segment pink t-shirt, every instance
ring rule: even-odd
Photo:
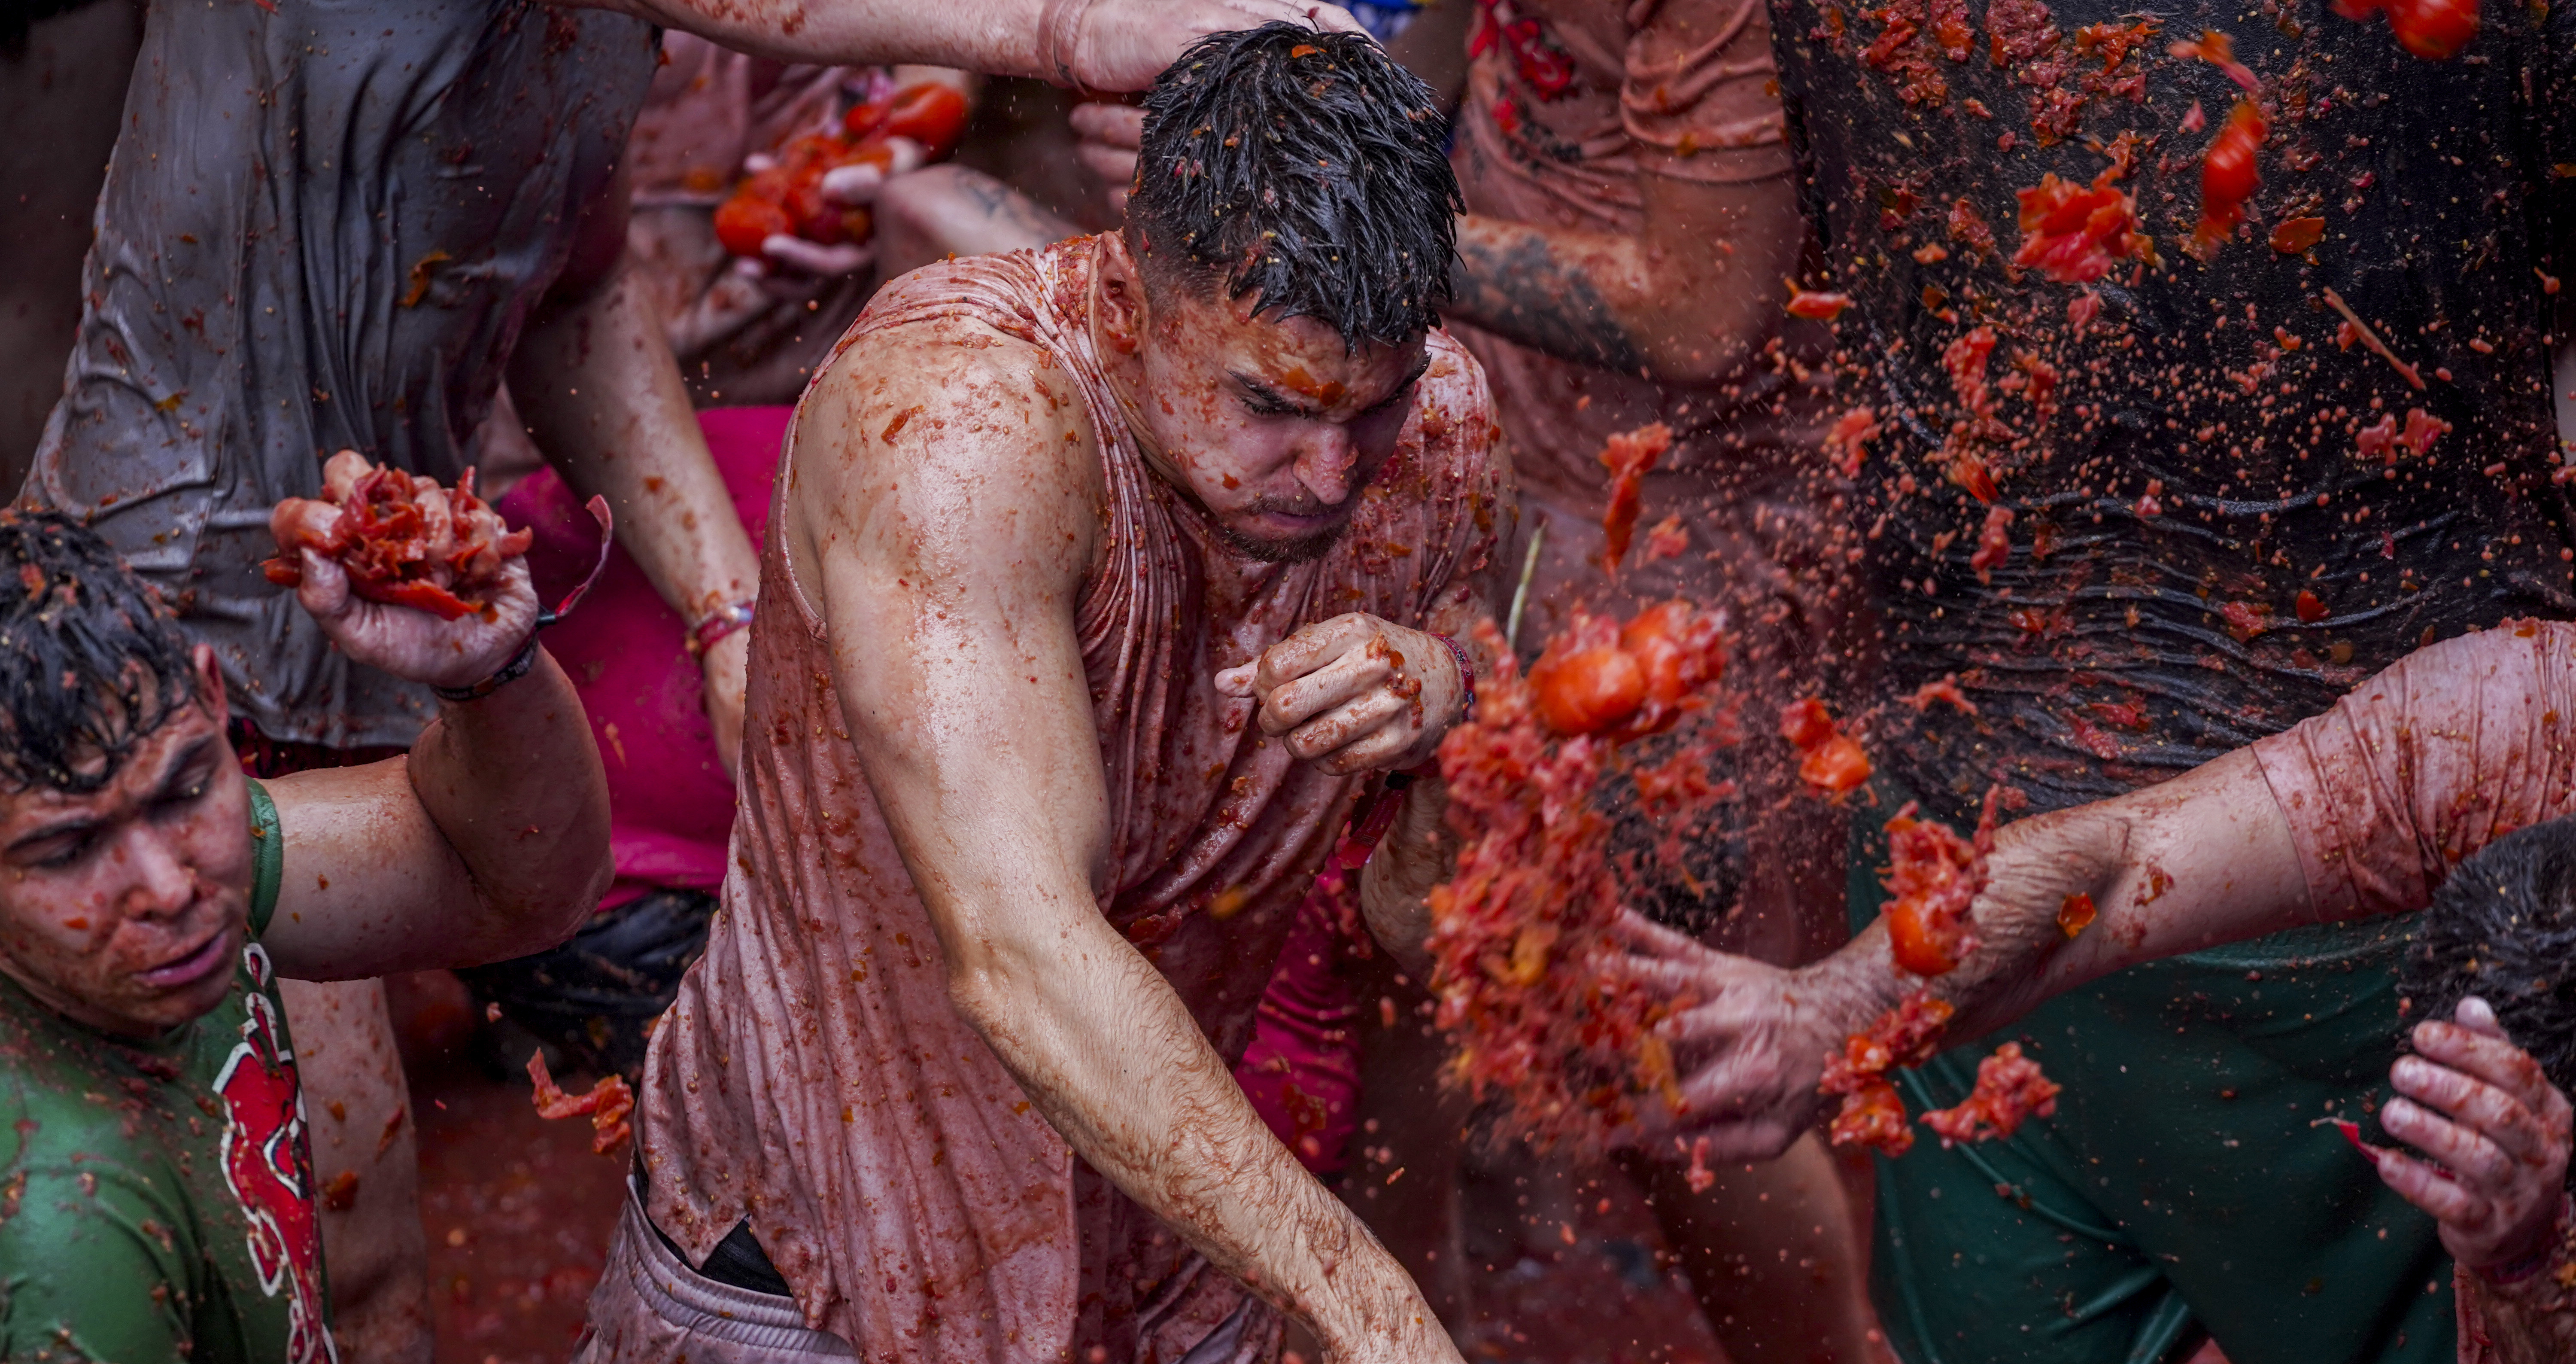
[[[618,907],[655,888],[716,889],[722,881],[735,804],[734,786],[722,766],[703,707],[701,668],[683,647],[683,624],[623,548],[615,548],[592,591],[569,618],[545,634],[546,647],[571,678],[584,704],[611,786],[614,881],[600,909]],[[528,559],[544,600],[554,600],[589,567],[598,532],[578,500],[550,468],[520,481],[496,506],[507,521],[535,532]],[[793,409],[784,406],[705,410],[698,419],[740,518],[756,546],[763,540],[781,444]]]

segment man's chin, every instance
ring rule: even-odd
[[[1275,563],[1301,563],[1319,559],[1330,551],[1348,529],[1348,520],[1341,520],[1323,530],[1296,537],[1280,538],[1258,536],[1231,526],[1219,526],[1220,536],[1232,550],[1256,561]]]

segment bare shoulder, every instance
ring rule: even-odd
[[[1508,482],[1504,450],[1485,373],[1471,352],[1443,329],[1433,329],[1426,338],[1428,365],[1416,388],[1416,414],[1407,435],[1418,440],[1420,472],[1434,492],[1491,493]]]
[[[1105,490],[1091,420],[1074,377],[1042,346],[973,318],[946,316],[885,328],[860,339],[818,375],[802,403],[791,435],[782,508],[799,559],[846,540],[867,551],[910,560],[1010,550],[1007,561],[1088,566]]]

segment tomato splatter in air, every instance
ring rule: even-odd
[[[2276,225],[2269,236],[2269,243],[2276,252],[2285,255],[2299,255],[2314,247],[2324,236],[2325,220],[2315,215],[2284,219]]]
[[[2153,264],[2155,255],[2151,238],[2137,230],[2134,199],[2111,184],[2113,172],[2106,170],[2087,187],[2046,173],[2038,186],[2016,191],[2019,203],[2018,222],[2025,239],[2013,258],[2014,265],[2038,269],[2050,280],[2062,283],[2088,283],[2101,279],[2118,259],[2135,259]]]
[[[1604,568],[1615,574],[1628,549],[1641,508],[1642,478],[1670,447],[1671,431],[1665,424],[1657,423],[1609,437],[1599,458],[1610,474],[1610,488],[1603,523],[1605,533]]]
[[[1803,754],[1799,769],[1800,780],[1822,793],[1839,796],[1866,784],[1873,770],[1866,752],[1857,741],[1839,732],[1822,702],[1811,698],[1783,707],[1780,722],[1780,734]]]
[[[1542,659],[1604,649],[1629,661],[1643,696],[1636,723],[1660,713],[1679,721],[1651,764],[1632,765],[1605,735],[1562,736],[1544,723],[1539,690],[1525,681],[1491,621],[1476,626],[1479,640],[1499,658],[1494,677],[1482,680],[1477,711],[1443,740],[1439,761],[1450,790],[1448,820],[1463,840],[1452,876],[1430,895],[1437,1022],[1455,1046],[1448,1077],[1480,1098],[1496,1098],[1503,1129],[1541,1145],[1597,1150],[1652,1103],[1678,1112],[1680,1097],[1673,1057],[1656,1030],[1667,1005],[1620,966],[1630,953],[1620,925],[1642,869],[1610,852],[1611,823],[1596,799],[1606,777],[1633,778],[1639,811],[1668,832],[1652,854],[1663,875],[1682,864],[1685,833],[1696,838],[1731,785],[1710,776],[1716,746],[1734,742],[1731,709],[1717,703],[1723,648],[1716,615],[1677,601],[1649,609],[1627,623],[1578,615],[1573,629],[1549,641]]]
[[[2024,1056],[2019,1042],[2008,1042],[1980,1062],[1978,1080],[1970,1096],[1950,1109],[1927,1111],[1920,1120],[1942,1138],[1944,1146],[2011,1136],[2029,1116],[2052,1117],[2061,1087],[2045,1078],[2037,1062]]]
[[[1836,453],[1836,467],[1845,478],[1856,477],[1865,458],[1867,442],[1880,431],[1873,408],[1859,407],[1843,414],[1827,432],[1824,442],[1826,450]]]
[[[1919,988],[1878,1016],[1866,1031],[1849,1035],[1841,1053],[1827,1058],[1818,1092],[1845,1098],[1828,1134],[1831,1145],[1869,1145],[1892,1157],[1904,1155],[1913,1142],[1901,1100],[1886,1076],[1892,1069],[1919,1065],[1936,1053],[1937,1042],[1956,1010]]]
[[[2244,220],[2243,204],[2261,185],[2256,153],[2268,134],[2268,123],[2251,99],[2239,98],[2204,155],[2202,167],[2202,210],[2192,238],[2192,251],[2205,259]]]
[[[1795,289],[1784,306],[1786,311],[1798,317],[1829,322],[1835,320],[1853,301],[1844,293],[1814,291]]]

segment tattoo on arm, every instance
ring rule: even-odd
[[[983,216],[1002,230],[1031,237],[1036,244],[1050,243],[1078,233],[1079,229],[1073,224],[1040,207],[1026,196],[1004,185],[980,176],[960,177],[958,188]]]
[[[1449,311],[1470,323],[1559,358],[1633,374],[1647,362],[1583,270],[1557,261],[1540,232],[1523,230],[1495,243],[1462,233],[1451,277],[1453,299]]]

